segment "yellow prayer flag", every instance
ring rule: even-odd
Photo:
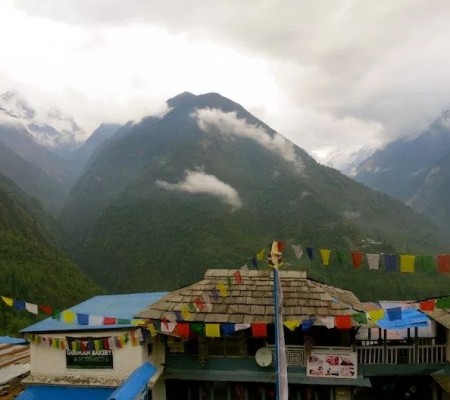
[[[12,307],[13,303],[13,299],[8,297],[1,296],[2,299],[5,303],[6,304],[11,307]]]
[[[284,321],[284,325],[289,329],[292,331],[293,331],[300,325],[300,321],[298,320],[286,320],[288,321]]]
[[[157,332],[153,323],[149,323],[147,326],[148,329],[150,333],[151,337],[153,337],[157,336]]]
[[[101,350],[100,341],[101,340],[94,340],[94,347],[96,351],[97,351]]]
[[[222,281],[220,281],[217,285],[217,289],[219,290],[219,294],[223,297],[227,297],[228,295],[228,290],[224,282]]]
[[[327,266],[329,265],[329,261],[331,252],[331,250],[327,249],[320,249],[320,251],[322,259],[324,265]]]
[[[410,273],[414,272],[415,268],[415,256],[413,255],[400,255],[400,271],[406,273]]]
[[[188,306],[187,305],[183,305],[185,306],[182,306],[180,311],[181,311],[183,319],[186,320],[190,320],[191,316],[191,313]]]
[[[70,310],[66,310],[61,313],[61,320],[66,323],[69,324],[70,324],[74,323],[76,319],[76,313]]]
[[[384,318],[384,310],[382,309],[378,309],[378,310],[367,311],[367,316],[370,321],[374,322]]]
[[[220,337],[220,324],[205,324],[205,331],[206,337]]]
[[[264,261],[266,253],[266,251],[264,247],[263,249],[259,251],[256,255],[256,258],[260,261]]]
[[[131,322],[132,325],[135,326],[141,326],[145,325],[145,320],[141,319],[132,319]]]

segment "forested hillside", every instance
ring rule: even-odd
[[[100,288],[89,279],[67,256],[61,249],[53,234],[56,229],[52,223],[47,220],[47,216],[37,201],[30,198],[5,177],[0,176],[0,271],[2,278],[0,282],[0,295],[37,304],[47,304],[63,309],[100,292]],[[23,311],[16,311],[2,303],[0,307],[0,333],[13,333],[32,322],[34,318],[30,313]]]

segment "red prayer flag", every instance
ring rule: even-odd
[[[234,278],[236,283],[239,284],[241,284],[243,282],[242,277],[239,270],[238,270],[234,272],[233,275]]]
[[[103,320],[103,324],[106,325],[113,325],[117,323],[117,318],[109,317],[104,317]]]
[[[39,309],[43,312],[48,315],[53,315],[53,307],[44,305],[38,305]]]
[[[420,302],[419,305],[420,310],[425,311],[433,311],[435,308],[435,300],[433,299],[429,300],[428,300]]]
[[[360,268],[361,266],[364,254],[361,252],[353,252],[351,253],[353,266],[355,268]]]
[[[190,335],[190,324],[188,323],[177,323],[177,324],[173,333],[181,337],[186,337],[187,339]]]
[[[343,315],[339,316],[335,316],[335,327],[338,329],[351,329],[352,325],[351,319],[350,315]]]
[[[251,326],[252,332],[252,336],[255,337],[266,338],[267,336],[267,324],[265,323],[252,323]]]
[[[444,273],[450,273],[450,255],[448,254],[444,254],[442,255],[438,255],[437,257],[438,271]]]
[[[109,344],[109,340],[107,338],[103,338],[103,349],[108,350],[110,349]]]
[[[204,307],[205,306],[202,298],[200,297],[199,297],[194,300],[194,303],[199,311],[202,311]]]

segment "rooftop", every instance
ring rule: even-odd
[[[138,317],[159,320],[163,319],[171,311],[179,311],[203,295],[208,295],[212,306],[209,312],[198,312],[192,313],[191,322],[218,323],[242,323],[263,322],[274,323],[273,270],[241,272],[242,281],[238,283],[233,277],[237,270],[215,269],[206,272],[203,280],[168,294],[138,314]],[[364,310],[362,305],[352,292],[334,287],[308,279],[305,271],[279,271],[280,278],[284,299],[283,316],[284,320],[302,320],[308,318],[343,315]],[[227,287],[228,293],[227,297],[217,296],[215,300],[211,294],[220,282],[224,282]]]
[[[69,309],[77,313],[81,313],[95,316],[112,317],[123,319],[134,319],[138,313],[160,299],[168,293],[166,292],[155,292],[153,293],[140,293],[113,295],[96,296]],[[77,323],[69,324],[63,322],[52,318],[48,318],[21,330],[25,333],[39,332],[74,331],[82,330],[87,331],[130,327],[132,325],[81,325]]]

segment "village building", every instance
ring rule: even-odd
[[[147,307],[167,294],[167,292],[96,296],[70,309],[73,320],[68,321],[63,318],[48,318],[28,327],[21,331],[30,339],[31,361],[30,375],[22,382],[28,386],[17,399],[51,400],[63,398],[67,400],[80,398],[89,400],[106,399],[137,369],[148,362],[162,365],[164,354],[163,347],[158,348],[157,341],[148,339],[142,327],[133,323],[134,316]],[[152,376],[151,386],[157,379],[163,370],[155,370]],[[158,387],[152,388],[157,393]]]
[[[31,373],[25,381],[37,400],[45,398],[51,400],[50,391],[62,391],[53,398],[109,399],[112,392],[143,365],[150,365],[148,395],[155,400],[270,400],[275,398],[275,373],[274,362],[276,350],[274,327],[275,317],[273,271],[208,270],[201,281],[169,293],[151,293],[95,297],[70,309],[78,315],[113,316],[120,318],[145,320],[145,325],[119,324],[87,325],[49,318],[25,329],[24,333],[31,335]],[[423,400],[447,400],[445,387],[449,374],[447,361],[450,356],[448,323],[440,314],[428,312],[428,316],[407,304],[394,304],[403,307],[401,320],[391,321],[386,318],[374,321],[357,318],[392,308],[392,303],[362,304],[352,292],[308,279],[304,271],[279,271],[283,304],[282,310],[290,399],[301,400],[345,400],[383,398],[419,398]],[[126,336],[130,339],[123,343],[116,338]],[[118,343],[105,351],[112,339]],[[79,352],[73,341],[83,345]],[[95,346],[100,339],[105,346]],[[68,344],[64,350],[61,346],[61,341]],[[137,338],[133,345],[131,337]]]
[[[283,295],[283,319],[288,327],[284,329],[289,387],[289,398],[297,400],[344,400],[372,398],[404,397],[408,390],[420,391],[421,400],[436,400],[444,397],[442,391],[431,375],[447,365],[449,347],[445,327],[415,309],[404,307],[401,325],[403,334],[387,339],[388,332],[395,332],[397,328],[386,330],[369,321],[360,323],[351,318],[351,326],[346,325],[351,315],[366,315],[365,307],[352,292],[333,287],[307,278],[306,273],[301,271],[279,271]],[[191,399],[212,400],[269,400],[275,397],[274,354],[275,350],[274,319],[273,276],[272,270],[239,272],[231,270],[208,270],[201,281],[168,294],[137,315],[161,324],[160,331],[166,335],[166,352],[163,378],[166,386],[165,398],[153,397],[159,400]],[[431,326],[429,337],[421,337],[418,333],[426,324]],[[370,337],[370,329],[378,330],[379,336],[375,338]],[[358,333],[366,330],[366,339],[358,338]]]

